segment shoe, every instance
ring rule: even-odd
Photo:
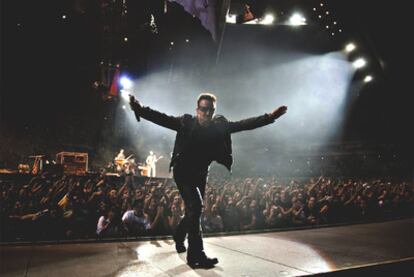
[[[199,268],[207,269],[212,268],[218,263],[218,259],[216,258],[208,258],[203,252],[199,257],[194,259],[192,257],[191,259],[187,258],[187,263],[192,269]]]
[[[186,252],[186,248],[184,244],[185,243],[180,243],[176,242],[175,245],[175,246],[177,253],[182,253]]]
[[[186,248],[184,244],[184,242],[180,241],[177,240],[175,236],[173,236],[174,242],[175,242],[175,246],[177,253],[182,253],[186,252]]]

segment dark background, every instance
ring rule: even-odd
[[[93,82],[100,79],[100,62],[122,63],[124,69],[137,78],[161,69],[168,69],[174,56],[180,57],[183,45],[175,45],[175,52],[171,53],[169,41],[183,41],[187,37],[191,37],[192,44],[184,52],[202,51],[204,57],[194,61],[200,74],[214,70],[217,46],[195,18],[187,14],[176,4],[168,2],[168,14],[163,14],[163,1],[128,1],[128,17],[120,24],[104,15],[101,8],[105,1],[50,1],[6,0],[1,2],[1,89],[0,108],[1,138],[0,166],[13,166],[29,155],[37,153],[49,153],[53,155],[60,150],[98,152],[98,148],[116,149],[128,141],[123,135],[114,133],[114,107],[117,101],[103,101],[102,92],[93,87]],[[393,146],[406,164],[412,168],[413,158],[413,130],[414,126],[413,103],[413,66],[414,62],[413,51],[413,3],[409,1],[335,1],[324,3],[343,26],[344,32],[329,43],[315,47],[314,51],[320,51],[340,49],[349,38],[357,37],[364,42],[363,51],[376,58],[372,69],[376,74],[376,81],[360,90],[348,116],[343,141],[359,140],[369,144],[384,144]],[[306,7],[312,25],[324,24],[312,16],[311,8],[318,5],[319,1],[244,1],[250,4],[253,12],[260,16],[269,10],[288,11],[295,7]],[[155,16],[158,32],[154,34],[148,26],[150,14]],[[115,26],[109,34],[104,29],[104,25]],[[124,43],[122,37],[128,35],[128,43]],[[176,66],[182,61],[177,58]],[[233,5],[243,2],[233,1]],[[68,18],[62,19],[64,13]]]

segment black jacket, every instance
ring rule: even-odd
[[[218,138],[217,143],[214,147],[214,151],[213,156],[215,161],[225,166],[230,171],[233,163],[232,152],[231,134],[237,132],[246,130],[250,130],[273,123],[275,121],[268,113],[260,116],[233,122],[227,120],[224,116],[218,115],[214,116],[213,121],[213,126],[215,134]],[[193,131],[197,123],[196,117],[188,114],[178,117],[170,116],[152,109],[148,107],[144,107],[137,104],[132,106],[138,121],[142,117],[158,125],[177,131],[173,154],[170,165],[170,168],[174,166],[179,159],[181,153],[183,153],[191,140]]]

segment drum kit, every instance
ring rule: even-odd
[[[131,155],[124,159],[115,159],[115,163],[114,164],[116,172],[120,173],[125,172],[123,173],[135,175],[137,170],[139,170],[141,176],[147,176],[148,171],[149,169],[147,165],[140,163],[136,163],[134,158],[133,160],[133,155]]]
[[[149,166],[147,165],[140,164],[139,166],[138,164],[138,168],[140,171],[140,175],[143,176],[148,176],[149,168]]]

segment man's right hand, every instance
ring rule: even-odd
[[[133,111],[137,111],[135,112],[137,121],[140,121],[140,116],[138,114],[139,109],[142,107],[138,100],[137,101],[133,95],[129,95],[129,97],[130,103],[129,101],[130,106]]]
[[[141,108],[141,105],[138,100],[137,101],[133,95],[129,95],[129,101],[130,101],[129,103],[132,110],[135,110]]]

